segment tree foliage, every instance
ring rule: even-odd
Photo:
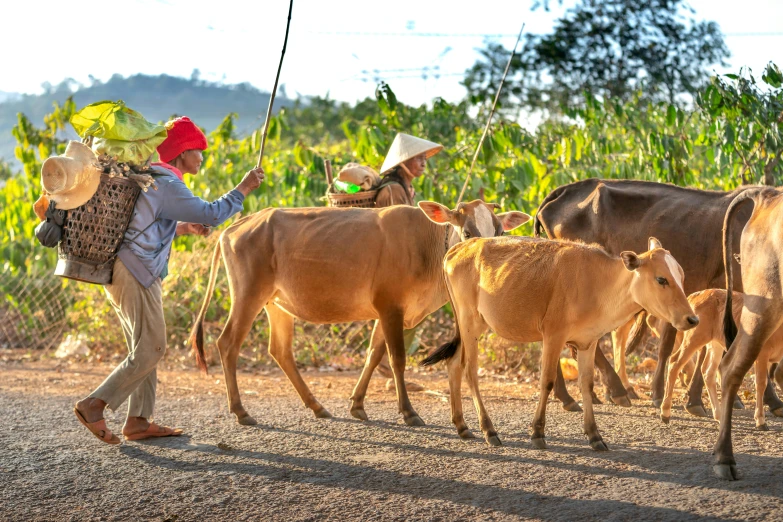
[[[534,109],[546,109],[557,112],[564,106],[571,106],[587,92],[594,96],[626,101],[641,89],[649,100],[675,103],[685,95],[691,96],[704,86],[709,67],[723,64],[729,53],[717,23],[692,19],[693,11],[681,0],[582,0],[557,20],[552,34],[527,36],[522,50],[511,64],[507,89],[504,99],[506,103]],[[475,99],[485,98],[496,89],[510,52],[502,46],[491,42],[481,53],[481,59],[468,70],[464,85]]]
[[[738,171],[733,173],[744,183],[762,183],[773,186],[780,180],[781,158],[783,151],[783,75],[775,64],[769,63],[762,75],[763,87],[758,84],[750,70],[743,69],[739,75],[733,74],[711,78],[711,84],[696,98],[699,105],[712,122],[707,130],[711,138],[719,144],[717,151],[721,158],[726,158],[725,164],[734,164]]]

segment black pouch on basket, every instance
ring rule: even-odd
[[[66,214],[66,210],[60,210],[55,208],[55,202],[51,201],[49,206],[45,213],[45,220],[40,223],[35,229],[35,234],[37,239],[44,247],[53,248],[57,246],[61,240],[63,232],[62,228],[65,220]]]

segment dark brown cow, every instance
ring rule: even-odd
[[[747,191],[733,201],[725,215],[723,247],[727,289],[724,322],[726,345],[730,347],[720,364],[723,396],[731,396],[737,392],[745,375],[762,351],[764,345],[783,323],[783,247],[780,240],[780,232],[783,228],[783,195],[777,190],[769,188],[757,188]],[[721,401],[720,414],[720,432],[714,448],[714,472],[721,478],[734,481],[737,477],[731,439],[732,408],[729,401]],[[741,205],[749,200],[754,202],[753,212],[742,233],[739,250],[742,269],[741,279],[744,290],[744,302],[741,312],[739,333],[733,317],[733,299],[732,286],[737,285],[732,276],[736,238],[737,223],[733,217],[751,205]]]
[[[543,229],[549,237],[576,240],[599,244],[614,256],[625,250],[641,251],[645,248],[644,237],[656,236],[680,263],[685,273],[684,288],[687,295],[702,289],[723,287],[725,276],[721,251],[723,219],[730,204],[745,188],[729,192],[699,190],[646,181],[589,179],[558,187],[541,204],[535,217],[534,233],[539,237]],[[665,361],[670,357],[677,330],[668,325],[663,330],[659,347],[659,360],[653,383],[653,403],[659,408],[664,395]],[[702,399],[703,378],[698,368],[691,382],[686,410],[694,415],[707,416]],[[602,363],[603,355],[596,351],[596,366],[606,368],[614,397],[623,393],[622,385],[610,365]],[[776,397],[771,382],[765,393],[765,402],[776,415],[783,416],[783,403]],[[734,214],[734,224],[741,227],[750,218],[750,209],[745,208]],[[565,405],[572,401],[558,374],[557,396]],[[741,292],[741,283],[737,280],[735,288]],[[735,252],[739,245],[738,237],[733,246]],[[740,270],[735,260],[735,269]]]

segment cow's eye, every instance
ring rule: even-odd
[[[472,236],[471,235],[469,231],[465,230],[464,232],[463,230],[463,237],[464,239],[468,239]]]
[[[667,279],[663,277],[656,277],[656,281],[662,286],[666,286],[669,284]]]

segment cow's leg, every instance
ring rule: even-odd
[[[541,360],[540,385],[540,393],[539,402],[532,423],[532,433],[531,438],[533,446],[539,449],[546,449],[545,439],[545,426],[546,406],[548,397],[554,386],[559,365],[559,355],[565,343],[565,339],[553,336],[544,336]],[[583,403],[591,399],[583,397]]]
[[[269,352],[297,391],[305,405],[313,411],[315,416],[319,418],[331,418],[332,416],[316,399],[302,378],[295,361],[292,348],[294,325],[294,317],[275,305],[269,304],[266,309],[270,324],[270,335]]]
[[[605,451],[609,449],[604,442],[598,430],[594,415],[592,401],[592,389],[594,385],[593,378],[593,362],[595,358],[594,350],[598,350],[597,343],[592,343],[586,350],[578,350],[577,359],[580,387],[583,400],[584,417],[583,422],[584,432],[587,436],[591,447],[595,450],[600,451]]]
[[[705,354],[702,358],[700,354],[700,361],[703,357],[702,369],[712,411],[713,419],[719,420],[719,416],[720,402],[717,391],[718,368],[722,357],[723,347],[716,343],[709,343],[703,350]]]
[[[238,357],[241,345],[249,332],[256,317],[263,307],[264,300],[255,300],[249,293],[238,294],[233,297],[228,320],[216,343],[220,354],[227,394],[229,409],[236,417],[239,424],[246,425],[253,425],[257,424],[256,420],[247,413],[242,404],[237,382],[236,371]]]
[[[748,335],[745,328],[751,321],[749,320],[740,327],[738,335],[729,351],[720,364],[720,371],[722,378],[722,398],[720,412],[720,426],[719,435],[713,450],[714,459],[713,469],[717,476],[724,479],[733,480],[737,479],[736,470],[736,462],[734,458],[731,439],[731,431],[733,404],[729,398],[734,396],[739,389],[743,379],[761,350],[763,339],[754,329],[750,329]],[[759,325],[758,319],[754,324]],[[744,309],[742,315],[746,315]]]
[[[612,332],[613,360],[615,370],[623,385],[627,392],[629,399],[639,399],[639,398],[632,386],[627,375],[626,359],[626,346],[630,332],[634,324],[634,320],[627,323],[616,330]]]
[[[463,371],[462,357],[463,347],[460,345],[454,355],[446,362],[449,382],[449,399],[452,417],[452,422],[456,427],[459,436],[463,439],[473,439],[476,437],[468,427],[464,419],[461,390]]]
[[[690,384],[693,380],[696,366],[703,362],[702,355],[708,351],[708,347],[704,347],[698,354],[695,361],[693,357],[689,358],[684,364],[678,376],[680,380],[681,386],[687,389]],[[671,357],[670,362],[671,364]]]
[[[776,363],[770,366],[768,376],[768,381],[763,394],[764,404],[768,406],[772,414],[778,417],[783,417],[783,402],[778,397],[775,391],[774,382],[774,374],[778,363]]]
[[[668,370],[664,395],[660,408],[660,418],[665,423],[669,423],[674,389],[679,373],[693,355],[709,341],[709,333],[707,328],[701,328],[697,327],[684,333],[681,344],[671,356],[668,362]]]
[[[352,416],[361,420],[369,420],[364,408],[364,402],[368,386],[373,372],[386,352],[386,344],[380,322],[376,320],[373,330],[366,358],[365,365],[351,396],[351,405],[350,412]]]
[[[741,385],[743,378],[757,358],[770,334],[778,328],[783,320],[780,313],[780,303],[775,302],[775,298],[765,297],[746,284],[745,290],[746,294],[736,338],[720,364],[720,371],[722,383],[722,394],[719,436],[714,447],[714,460],[713,469],[716,475],[723,479],[736,480],[736,462],[733,456],[731,437],[731,428],[733,409],[733,403],[729,398],[735,396]],[[767,280],[762,291],[779,292],[780,285]]]
[[[403,334],[403,313],[399,310],[391,310],[383,313],[380,320],[384,334],[391,364],[398,399],[399,411],[403,416],[406,423],[410,426],[424,426],[424,422],[415,411],[410,402],[404,380],[404,374],[406,359]]]
[[[460,316],[460,326],[462,330],[463,354],[465,374],[466,379],[470,388],[474,403],[480,423],[480,428],[484,435],[487,444],[494,446],[500,446],[501,442],[481,398],[479,387],[478,370],[478,340],[487,326],[480,324],[472,325],[465,330],[461,325],[466,321]],[[484,323],[480,316],[476,314],[478,321],[474,321]]]
[[[579,412],[583,411],[575,399],[568,393],[566,385],[559,362],[559,356],[556,371],[556,376],[554,388],[554,394],[557,399],[561,401],[564,410],[574,412]]]
[[[754,417],[757,431],[770,431],[765,422],[764,403],[764,392],[768,384],[767,361],[762,359],[765,357],[758,357],[754,364],[755,370],[756,403]]]
[[[775,382],[783,390],[783,365],[776,363],[771,365],[770,372],[770,380]],[[779,410],[772,410],[773,415],[778,416],[783,416],[783,409]]]
[[[652,400],[653,404],[656,408],[660,408],[663,400],[666,376],[667,361],[671,355],[675,340],[677,331],[671,324],[665,323],[662,331],[659,345],[658,360],[652,383]]]
[[[628,393],[622,381],[614,369],[605,356],[600,348],[596,348],[594,358],[595,364],[601,373],[603,382],[606,387],[608,398],[617,405],[626,407],[630,407],[631,403],[628,397]]]

